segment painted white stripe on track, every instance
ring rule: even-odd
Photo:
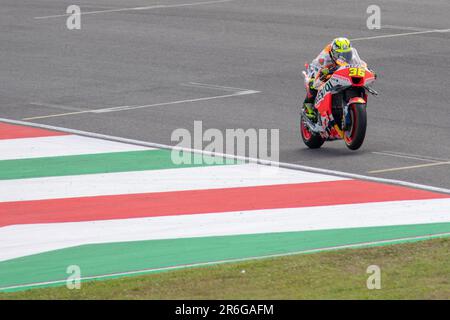
[[[300,171],[296,171],[275,167],[267,167],[254,164],[245,164],[241,165],[231,165],[175,169],[155,170],[70,176],[9,180],[0,180],[0,202],[35,200],[110,195],[145,193],[208,189],[245,187],[267,185],[319,182],[345,180],[346,178]]]
[[[436,223],[450,222],[450,199],[435,199],[431,200],[402,201],[315,207],[262,210],[205,214],[187,215],[85,222],[17,225],[0,228],[0,261],[12,259],[33,254],[87,244],[164,239],[251,234],[348,228]]]
[[[368,173],[376,174],[377,173],[382,173],[398,171],[406,170],[423,168],[428,167],[446,165],[450,165],[450,161],[445,161],[447,162],[436,162],[418,165],[409,166],[399,167],[390,168],[386,169],[374,170],[368,171]]]
[[[123,106],[106,108],[100,109],[95,109],[88,112],[95,113],[102,113],[113,112],[138,109],[154,107],[172,105],[188,103],[206,101],[218,99],[234,97],[238,96],[249,95],[253,94],[260,93],[260,91],[252,90],[243,90],[245,91],[240,91],[229,94],[216,96],[212,96],[192,99],[174,101],[161,103],[152,104],[136,106]]]
[[[118,8],[104,10],[88,11],[85,12],[83,11],[78,15],[90,15],[95,14],[110,13],[132,11],[137,11],[157,9],[172,8],[184,7],[204,5],[213,4],[217,4],[235,1],[236,0],[212,0],[214,1],[195,2],[191,3],[173,4],[164,5],[162,4],[147,6],[136,7]],[[46,19],[64,17],[70,16],[72,14],[58,14],[54,15],[34,17],[34,19],[40,20],[41,19]],[[80,6],[83,7],[83,5]]]
[[[378,39],[389,38],[406,36],[417,35],[433,33],[445,33],[450,32],[450,29],[435,29],[433,30],[417,31],[413,32],[401,33],[393,34],[389,34],[374,36],[363,37],[350,39],[352,42],[366,40]]]
[[[40,137],[33,138],[13,139],[0,140],[0,160],[23,159],[27,158],[48,157],[89,154],[145,150],[151,150],[152,148],[110,141],[75,135],[64,135],[62,136]]]
[[[208,101],[213,100],[255,94],[261,92],[254,90],[244,90],[229,94],[216,96],[211,96],[199,98],[166,102],[153,104],[133,106],[124,106],[112,107],[97,109],[79,111],[39,116],[25,118],[22,120],[32,120],[48,118],[59,117],[70,115],[76,115],[86,113],[93,113],[97,114],[130,110],[140,109],[145,108],[158,107],[172,105],[182,104],[187,103]]]

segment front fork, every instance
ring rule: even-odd
[[[350,129],[352,124],[352,121],[349,109],[352,104],[366,104],[367,102],[367,95],[365,95],[364,98],[360,97],[355,97],[350,99],[350,101],[344,106],[343,111],[343,115],[341,127],[342,127],[342,131],[345,131]]]
[[[351,118],[350,114],[348,110],[349,110],[349,104],[348,104],[344,106],[343,111],[343,115],[342,124],[341,126],[343,131],[345,131],[350,127],[351,123]]]

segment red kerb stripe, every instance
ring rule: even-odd
[[[26,126],[16,125],[5,123],[0,122],[0,140],[7,139],[27,138],[42,137],[55,136],[68,135],[68,133],[54,131],[38,128]]]
[[[341,181],[250,187],[204,190],[183,191],[88,197],[0,203],[0,226],[19,224],[70,222],[149,217],[192,214],[213,213],[237,211],[336,205],[390,201],[429,199],[448,198],[448,195],[396,186],[356,180],[345,180]]]

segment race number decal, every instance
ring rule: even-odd
[[[349,76],[357,76],[364,77],[365,75],[365,70],[361,68],[349,68]]]

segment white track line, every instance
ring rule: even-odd
[[[449,165],[450,163],[450,161],[445,161],[447,162],[436,162],[418,165],[401,167],[391,168],[378,170],[368,171],[368,173],[381,173],[398,171],[415,169],[428,167],[444,165]]]
[[[202,88],[219,90],[228,91],[233,91],[231,92],[240,91],[245,91],[248,89],[241,88],[224,86],[209,84],[194,82],[191,82],[187,83],[181,84],[182,86],[195,87]]]
[[[432,30],[429,30],[412,32],[395,34],[391,34],[375,36],[363,37],[359,38],[349,39],[353,42],[356,41],[367,40],[384,38],[388,38],[404,36],[415,35],[433,33],[441,33],[450,32],[450,29],[436,29]]]
[[[429,28],[413,27],[405,26],[391,25],[387,24],[383,24],[381,27],[381,29],[394,29],[401,30],[418,31],[426,31],[433,30]]]
[[[388,156],[401,158],[408,159],[417,160],[421,161],[438,163],[439,162],[450,161],[450,160],[438,160],[434,159],[426,158],[420,156],[406,155],[393,153],[385,152],[373,152],[371,153],[381,155]]]
[[[226,158],[247,161],[251,163],[258,163],[264,165],[277,166],[290,169],[301,170],[350,178],[398,185],[441,193],[450,194],[450,189],[443,188],[414,183],[403,181],[356,174],[333,170],[312,167],[289,163],[278,162],[226,154],[194,149],[149,142],[113,136],[66,128],[23,121],[0,118],[0,121],[13,124],[24,125],[41,128],[65,132],[96,138],[150,147],[155,148],[184,151],[207,155],[214,156],[220,156]]]
[[[81,281],[106,279],[140,274],[146,274],[158,272],[190,268],[223,264],[228,263],[235,263],[253,260],[258,260],[304,254],[316,253],[326,251],[330,251],[346,249],[354,249],[382,245],[386,245],[399,243],[433,239],[438,238],[446,237],[450,236],[450,233],[441,233],[443,234],[409,237],[396,239],[376,241],[329,247],[278,254],[232,259],[209,262],[188,264],[151,269],[147,269],[124,272],[84,277],[80,279]],[[29,288],[33,287],[44,286],[55,284],[62,284],[67,282],[67,279],[53,281],[36,283],[34,283],[5,287],[0,288],[0,291]]]
[[[84,109],[77,107],[62,105],[49,103],[35,102],[30,102],[29,104],[31,105],[38,106],[63,110],[68,111],[84,111],[87,109]]]
[[[234,97],[255,94],[261,92],[256,90],[238,89],[242,91],[234,92],[230,94],[214,96],[199,98],[166,102],[153,104],[133,106],[123,106],[104,108],[71,112],[48,115],[31,117],[24,118],[21,120],[32,120],[49,118],[80,114],[89,113],[95,113],[95,114],[121,111],[138,109],[171,105],[205,101]],[[204,84],[203,88],[216,89],[220,89],[220,86],[214,86],[210,85],[207,88]],[[226,91],[230,91],[231,87],[223,87],[222,90]]]
[[[82,12],[78,15],[88,15],[106,13],[122,12],[126,11],[147,10],[167,8],[173,8],[180,7],[195,6],[213,4],[223,3],[235,1],[237,0],[214,0],[216,1],[211,1],[199,2],[179,4],[167,5],[157,5],[147,6],[135,7],[121,8],[104,10],[90,11],[86,12]],[[41,19],[46,19],[63,17],[67,17],[71,15],[66,13],[66,14],[51,15],[45,16],[34,17],[34,19],[40,20]]]
[[[145,108],[160,106],[173,105],[178,104],[195,102],[226,98],[238,96],[254,94],[260,92],[253,90],[244,90],[246,91],[241,91],[230,94],[224,95],[215,96],[199,98],[193,99],[181,100],[169,102],[153,104],[137,106],[124,106],[107,108],[101,109],[91,110],[90,113],[103,113],[130,110]]]
[[[23,120],[28,120],[43,119],[47,118],[58,117],[70,115],[80,114],[92,112],[90,111],[77,111],[73,112],[64,113],[49,115],[41,116],[31,117],[23,118]]]
[[[383,151],[383,152],[391,154],[407,156],[418,157],[420,158],[432,160],[440,162],[445,161],[450,161],[450,159],[447,159],[427,156],[414,154],[400,152],[394,151]]]

